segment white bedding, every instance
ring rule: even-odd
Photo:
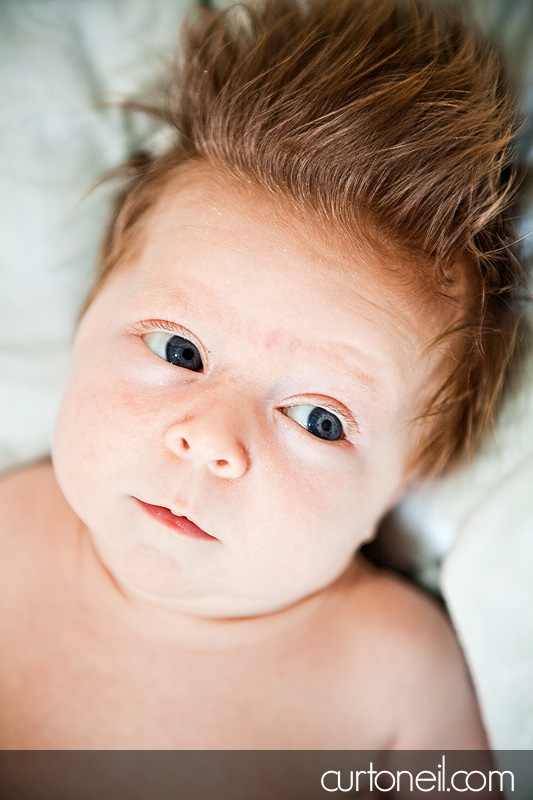
[[[533,560],[533,366],[530,362],[521,393],[507,407],[500,421],[495,438],[487,443],[471,466],[408,497],[397,512],[410,530],[415,530],[425,543],[422,571],[434,572],[434,563],[443,558],[441,587],[471,669],[493,749],[533,749],[533,581],[531,576]]]
[[[3,0],[0,10],[0,406],[0,469],[36,458],[49,452],[51,429],[69,360],[69,347],[76,316],[88,286],[96,250],[107,214],[106,191],[86,192],[105,170],[121,162],[129,152],[144,144],[153,132],[140,117],[134,120],[119,109],[116,102],[142,92],[164,68],[176,45],[178,26],[188,2],[174,0]],[[115,107],[101,107],[107,101],[115,102]]]

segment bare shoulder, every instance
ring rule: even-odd
[[[16,469],[0,476],[0,509],[4,522],[10,521],[15,522],[25,519],[34,512],[38,516],[56,506],[59,500],[60,491],[55,478],[51,462],[47,459],[34,464]]]
[[[72,517],[72,512],[66,503],[57,484],[52,466],[50,461],[42,461],[27,467],[19,468],[0,477],[0,569],[2,573],[13,574],[13,567],[23,561],[28,564],[32,561],[38,562],[43,555],[50,552],[51,539]]]
[[[52,465],[50,459],[44,459],[31,464],[16,468],[6,472],[0,475],[0,498],[2,501],[9,496],[18,494],[30,486],[34,488],[42,487],[46,491],[45,487],[55,482]]]
[[[359,653],[363,646],[368,656],[366,667],[372,680],[381,684],[380,696],[387,708],[388,719],[395,722],[390,746],[400,749],[427,749],[436,748],[459,749],[484,749],[487,745],[473,688],[461,648],[454,630],[446,614],[437,601],[397,576],[364,564],[359,577],[347,586],[344,606],[343,625],[350,648]]]

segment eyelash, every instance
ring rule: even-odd
[[[208,363],[207,353],[195,336],[187,329],[175,323],[159,319],[157,320],[141,320],[132,327],[132,332],[137,335],[140,335],[159,330],[163,330],[176,334],[181,335],[188,339],[197,347],[201,354],[204,364]]]
[[[280,408],[282,409],[291,407],[300,404],[308,405],[323,408],[338,417],[341,421],[343,426],[344,434],[343,438],[330,443],[331,444],[337,444],[343,441],[353,442],[356,436],[360,435],[360,430],[357,423],[342,407],[332,404],[331,400],[317,396],[312,396],[307,395],[303,396],[296,396],[285,402]]]
[[[185,332],[187,336],[191,336],[194,340],[191,333],[184,328],[174,323],[164,320],[142,320],[134,325],[134,331],[150,332],[154,330],[164,330],[177,333]]]
[[[293,398],[290,398],[290,402],[286,402],[279,408],[288,408],[299,403],[309,405],[315,405],[325,409],[339,417],[343,426],[345,437],[338,441],[353,441],[355,437],[360,434],[360,429],[356,421],[342,408],[331,403],[331,400],[317,396],[297,396]],[[182,335],[183,334],[188,338],[197,346],[205,358],[205,352],[198,341],[191,332],[181,326],[166,320],[159,319],[157,320],[141,320],[133,326],[133,332],[140,334],[151,332],[155,330],[162,330]]]

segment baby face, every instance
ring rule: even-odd
[[[402,491],[405,482],[404,465],[415,435],[406,422],[420,411],[437,357],[421,355],[436,331],[427,328],[427,314],[401,302],[377,255],[362,252],[349,261],[330,246],[326,237],[304,221],[294,219],[259,191],[225,183],[207,168],[189,166],[169,185],[147,222],[142,253],[114,271],[82,319],[76,338],[71,375],[57,424],[52,458],[65,497],[87,528],[101,561],[125,590],[182,612],[211,616],[255,615],[282,608],[329,585],[350,565],[355,549],[372,536],[377,522]]]

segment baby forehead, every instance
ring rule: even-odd
[[[247,305],[252,305],[250,326],[258,329],[264,317],[265,339],[272,348],[281,336],[272,311],[283,311],[303,328],[314,324],[338,327],[341,321],[363,315],[381,317],[381,322],[396,337],[413,340],[410,344],[418,351],[421,338],[425,346],[446,327],[450,311],[428,286],[427,270],[388,242],[380,242],[369,228],[346,231],[339,224],[295,203],[284,195],[273,194],[249,182],[245,182],[205,164],[192,162],[169,172],[162,188],[141,221],[136,238],[142,245],[128,252],[128,241],[124,242],[123,267],[130,264],[146,287],[164,293],[189,286],[206,299],[215,292],[219,302],[222,296],[227,314],[232,306],[243,316]]]
[[[321,281],[323,290],[332,282],[352,288],[355,274],[363,279],[371,290],[379,288],[390,294],[390,313],[401,312],[407,305],[411,314],[421,307],[425,309],[431,301],[441,298],[433,283],[433,266],[417,254],[408,253],[400,246],[379,235],[369,221],[361,217],[350,229],[311,208],[305,207],[282,193],[275,194],[250,182],[245,182],[212,167],[194,163],[181,168],[168,183],[150,215],[147,237],[151,245],[166,239],[177,251],[187,243],[196,241],[197,245],[219,246],[222,237],[230,236],[236,249],[250,252],[252,258],[257,258],[257,251],[263,249],[264,255],[282,259],[286,267],[291,266]],[[258,263],[255,280],[261,282],[261,259]]]
[[[174,293],[180,301],[201,297],[203,309],[223,301],[226,309],[233,307],[241,309],[241,316],[247,317],[246,306],[249,302],[250,312],[258,312],[263,305],[268,307],[268,319],[274,322],[280,314],[286,321],[285,328],[294,319],[315,321],[332,313],[341,324],[341,316],[349,318],[367,314],[371,316],[378,309],[392,321],[404,317],[407,323],[412,316],[407,293],[400,290],[393,271],[384,267],[379,255],[354,246],[348,256],[336,247],[334,237],[325,237],[288,216],[281,222],[237,204],[211,204],[209,200],[191,204],[184,194],[174,209],[168,206],[147,231],[145,249],[137,265],[139,286],[146,285],[148,291]],[[272,346],[279,337],[280,325],[268,335]]]
[[[182,164],[170,173],[162,190],[147,213],[146,239],[195,239],[212,244],[220,240],[220,234],[230,234],[241,247],[253,249],[262,242],[289,256],[296,254],[314,265],[316,271],[327,266],[327,276],[334,274],[349,281],[354,272],[363,273],[370,283],[409,285],[411,276],[416,286],[424,282],[424,272],[411,256],[406,256],[402,249],[378,234],[362,212],[355,214],[353,223],[348,227],[314,206],[300,202],[283,191],[273,192],[251,181],[237,178],[225,171],[200,162]],[[402,295],[394,286],[400,301]]]

